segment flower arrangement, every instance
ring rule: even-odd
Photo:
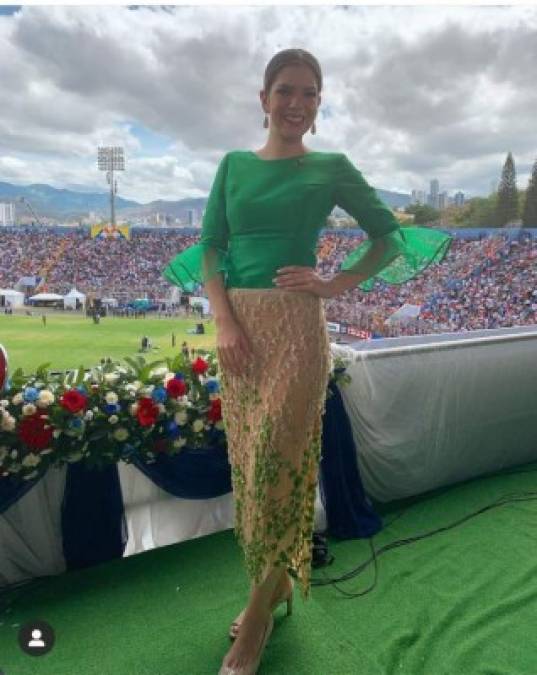
[[[55,374],[48,371],[49,364],[41,365],[33,375],[25,375],[20,368],[14,373],[0,399],[0,479],[30,480],[42,475],[49,467],[83,461],[89,468],[100,467],[123,460],[129,464],[135,455],[148,463],[155,462],[160,453],[175,455],[185,448],[226,448],[225,428],[222,416],[216,352],[199,350],[197,358],[193,361],[181,353],[174,357],[149,363],[141,356],[123,359],[125,363],[106,361],[86,371],[83,366],[66,374]],[[332,363],[332,380],[346,384],[350,379],[337,356]]]

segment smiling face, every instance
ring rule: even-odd
[[[308,65],[287,65],[278,72],[267,95],[264,91],[259,92],[264,112],[270,115],[270,135],[276,135],[287,141],[300,140],[313,124],[320,104],[320,98],[317,81],[314,73]]]

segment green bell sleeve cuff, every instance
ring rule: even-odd
[[[341,263],[340,271],[356,273],[367,277],[356,286],[366,292],[373,290],[376,278],[382,280],[389,284],[398,285],[416,277],[432,263],[440,263],[445,257],[453,239],[452,236],[441,231],[417,227],[400,227],[379,237],[373,238],[371,236],[351,251]]]

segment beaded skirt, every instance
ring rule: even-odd
[[[293,569],[304,600],[309,596],[315,502],[322,438],[322,418],[330,370],[330,347],[326,324],[323,299],[311,293],[277,288],[259,289],[228,288],[227,294],[235,316],[248,337],[255,356],[249,361],[246,374],[234,375],[220,366],[222,411],[227,440],[235,509],[234,532],[243,550],[247,573],[253,583],[261,583],[275,565]]]

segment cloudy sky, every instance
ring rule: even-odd
[[[489,194],[491,181],[498,180],[508,150],[513,152],[520,188],[525,188],[537,151],[536,117],[537,97],[537,8],[529,6],[388,7],[324,6],[75,7],[0,7],[0,180],[18,184],[47,183],[56,187],[84,186],[106,188],[104,174],[97,170],[96,153],[98,145],[124,145],[127,171],[119,178],[119,194],[138,201],[206,196],[219,158],[230,149],[260,149],[266,136],[258,94],[266,63],[277,50],[297,46],[312,51],[322,64],[325,80],[316,136],[307,135],[305,145],[314,150],[345,152],[374,187],[410,193],[412,189],[428,189],[430,178],[439,178],[441,190],[465,192],[469,196]]]

